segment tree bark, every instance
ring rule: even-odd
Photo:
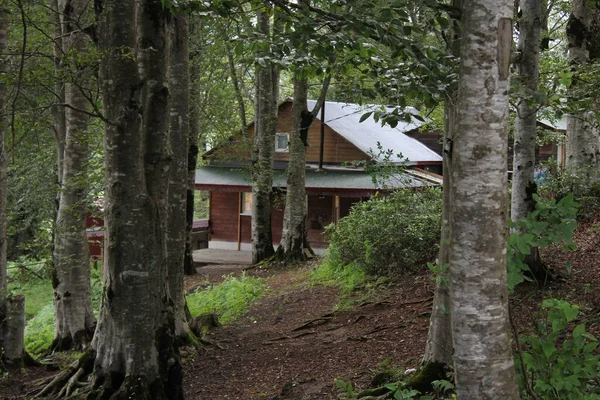
[[[291,263],[306,260],[306,251],[313,253],[308,240],[306,225],[307,215],[306,192],[305,188],[306,176],[306,148],[308,144],[308,130],[324,103],[331,79],[330,75],[324,80],[319,98],[311,111],[307,109],[308,83],[306,78],[299,78],[300,71],[297,71],[294,77],[294,96],[292,110],[292,130],[289,140],[289,161],[287,169],[287,187],[282,236],[277,253],[278,258]]]
[[[8,294],[7,281],[7,206],[8,159],[6,142],[7,138],[6,109],[7,111],[6,86],[4,82],[0,82],[0,192],[0,352],[4,353],[11,344],[7,340],[7,335],[8,327],[6,321],[8,309],[7,298]],[[8,17],[7,2],[3,0],[0,4],[0,54],[4,55],[7,49],[8,43]],[[0,59],[0,73],[6,74],[7,70],[7,64],[3,55]]]
[[[456,121],[455,114],[456,108],[449,100],[445,107],[445,123],[443,159],[443,202],[441,228],[440,249],[437,264],[441,269],[436,279],[433,306],[425,352],[423,360],[425,367],[429,364],[436,364],[446,367],[451,367],[453,350],[450,305],[449,280],[449,272],[447,268],[450,263],[450,247],[449,243],[452,237],[450,230],[450,214],[452,206],[451,190],[452,184],[452,143],[455,132],[455,125]]]
[[[444,114],[443,157],[443,202],[441,228],[440,249],[437,264],[441,269],[437,277],[427,342],[423,362],[423,370],[432,369],[438,374],[433,374],[433,380],[440,379],[439,375],[444,373],[443,369],[451,366],[453,352],[449,286],[450,244],[452,238],[450,222],[450,218],[452,207],[452,165],[453,141],[456,134],[456,105],[457,95],[456,86],[450,90],[448,99],[446,100]],[[451,54],[458,58],[460,53],[460,17],[453,19],[448,45],[448,49]],[[461,15],[463,7],[463,0],[453,0],[452,5],[456,10],[455,15]]]
[[[306,172],[306,153],[308,129],[314,117],[307,108],[308,84],[306,78],[300,78],[297,72],[293,78],[294,84],[294,96],[292,108],[292,130],[289,136],[289,161],[287,169],[287,187],[282,235],[279,247],[277,251],[278,257],[289,262],[297,262],[307,259],[303,249],[310,249],[306,228],[306,192],[305,188]]]
[[[189,112],[189,96],[190,90],[189,69],[188,22],[185,13],[178,11],[172,20],[170,38],[169,90],[171,94],[169,137],[173,160],[170,169],[168,193],[168,226],[166,234],[167,246],[169,290],[173,301],[175,322],[175,336],[182,341],[186,341],[190,332],[185,311],[184,280],[184,267],[186,240],[186,206],[188,183]]]
[[[460,72],[457,112],[457,134],[453,141],[451,230],[453,238],[450,245],[450,295],[452,307],[452,326],[457,397],[463,400],[476,399],[519,399],[519,393],[513,361],[509,326],[506,260],[507,208],[507,166],[506,162],[509,76],[512,35],[512,0],[475,0],[463,9]]]
[[[277,119],[277,102],[278,84],[274,65],[268,58],[268,53],[260,49],[257,54],[256,79],[255,133],[252,160],[252,230],[252,262],[257,263],[274,256],[271,222],[271,201],[273,181],[273,157]],[[271,40],[270,8],[260,8],[257,12],[257,31],[264,39]]]
[[[589,178],[594,181],[600,180],[600,128],[592,110],[581,110],[569,115],[567,121],[566,166],[579,169],[586,167]],[[576,70],[578,65],[585,64],[596,59],[600,56],[600,11],[594,3],[586,0],[572,0],[572,12],[567,25],[567,35],[569,46],[569,61],[573,70]],[[573,81],[573,87],[579,84],[576,77]]]
[[[187,276],[196,274],[195,264],[193,260],[192,239],[192,233],[194,217],[195,189],[195,174],[199,149],[198,143],[200,134],[199,130],[200,110],[199,100],[200,92],[197,84],[197,80],[199,73],[198,63],[194,60],[197,56],[196,52],[190,61],[190,85],[191,85],[189,109],[189,130],[187,168],[187,184],[186,207],[186,239],[184,265],[184,272]],[[192,35],[196,25],[191,24],[189,28],[189,35]]]
[[[66,108],[66,127],[65,148],[62,164],[62,184],[55,229],[53,282],[54,292],[55,324],[55,338],[52,346],[52,350],[85,349],[92,338],[96,322],[91,308],[89,251],[86,233],[86,220],[87,206],[86,202],[87,174],[86,168],[88,155],[87,134],[88,116],[82,110],[89,108],[88,100],[81,90],[89,82],[90,76],[88,68],[79,65],[78,59],[87,53],[90,45],[89,38],[82,30],[90,14],[88,0],[59,0],[59,8],[61,12],[63,32],[66,38],[65,47],[73,55],[71,63],[78,66],[72,69],[78,71],[73,80],[65,85],[66,103],[74,108]]]
[[[534,176],[537,112],[537,106],[534,102],[533,97],[538,90],[541,25],[542,13],[540,0],[521,0],[522,15],[519,21],[520,34],[517,49],[520,53],[518,69],[523,96],[519,99],[517,116],[515,121],[513,171],[511,206],[511,217],[514,222],[526,217],[535,207],[533,195],[536,191]]]
[[[167,278],[167,255],[165,237],[167,226],[167,199],[170,158],[168,152],[169,91],[167,84],[168,52],[168,11],[159,0],[142,0],[134,2],[115,0],[102,0],[95,3],[98,18],[100,52],[105,55],[100,66],[105,114],[108,121],[105,125],[106,204],[107,246],[105,265],[103,304],[92,347],[96,350],[93,385],[95,398],[128,399],[182,399],[182,372],[174,336],[174,320]]]

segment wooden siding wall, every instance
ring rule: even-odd
[[[325,164],[338,164],[346,162],[369,159],[368,155],[364,153],[329,127],[325,125],[324,148],[324,153],[323,160]],[[321,122],[317,117],[310,126],[308,136],[307,163],[318,163],[320,155],[320,138]],[[230,145],[224,146],[213,153],[209,158],[214,159],[244,159],[248,160],[252,157],[249,150],[244,151],[240,142],[232,142]],[[291,133],[292,123],[291,114],[292,102],[286,102],[280,107],[279,112],[277,128],[277,133]],[[275,161],[289,161],[289,153],[285,152],[275,152],[273,148]],[[254,136],[254,126],[250,125],[248,129],[248,134],[252,143]]]
[[[211,192],[210,200],[211,204],[210,211],[210,216],[211,240],[224,241],[232,241],[237,242],[237,229],[239,210],[239,193],[235,192],[215,192]]]

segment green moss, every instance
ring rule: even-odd
[[[266,285],[262,279],[255,278],[244,275],[239,278],[230,276],[225,278],[223,283],[198,291],[187,296],[187,304],[191,313],[194,317],[202,314],[213,313],[217,315],[221,323],[226,324],[231,323],[245,314],[248,310],[248,306],[263,295],[266,289]]]
[[[54,315],[54,308],[52,302],[50,302],[36,315],[31,319],[28,322],[25,329],[25,345],[27,352],[33,356],[39,356],[50,349],[55,334]]]

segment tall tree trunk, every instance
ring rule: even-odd
[[[306,153],[308,129],[312,121],[313,117],[307,108],[308,84],[306,78],[300,78],[298,71],[294,77],[294,96],[292,108],[292,127],[289,139],[289,161],[287,169],[287,187],[282,236],[279,247],[277,251],[278,257],[290,262],[302,261],[306,259],[304,248],[310,249],[306,228],[306,192],[305,188],[306,172]]]
[[[514,222],[526,217],[535,207],[533,196],[536,191],[534,176],[536,137],[537,107],[533,99],[538,89],[541,24],[541,0],[520,0],[522,15],[519,21],[520,34],[517,49],[520,53],[520,58],[518,64],[518,71],[523,95],[518,104],[518,111],[515,123],[513,170],[511,206],[511,217]]]
[[[513,361],[509,325],[506,260],[507,208],[507,170],[506,166],[509,76],[512,35],[512,0],[473,0],[463,10],[460,71],[457,112],[457,127],[453,145],[451,230],[453,239],[450,244],[450,293],[452,308],[452,326],[457,395],[461,400],[478,399],[519,399],[519,393]]]
[[[65,148],[62,165],[62,181],[60,198],[55,230],[53,282],[54,292],[55,324],[55,338],[52,346],[52,350],[81,349],[86,348],[93,335],[96,321],[91,308],[89,251],[86,233],[86,220],[87,206],[86,202],[88,149],[87,136],[88,115],[81,111],[90,107],[88,101],[82,92],[90,77],[89,69],[84,66],[73,69],[78,71],[72,82],[65,85],[66,103],[73,107],[66,110],[66,127]],[[81,30],[90,15],[89,2],[85,0],[59,0],[59,7],[62,17],[63,34],[66,38],[65,48],[73,55],[71,62],[77,66],[79,58],[84,58],[89,48],[90,42],[88,36]]]
[[[252,160],[252,193],[253,197],[252,206],[252,262],[257,263],[274,256],[271,223],[271,213],[273,177],[273,157],[277,119],[277,101],[278,85],[274,64],[268,59],[268,52],[260,50],[257,54],[255,124],[255,133]],[[270,8],[260,8],[257,12],[257,31],[265,39],[271,39]]]
[[[541,0],[522,0],[520,4],[522,15],[519,21],[520,34],[517,49],[520,53],[520,58],[517,64],[521,87],[523,94],[518,105],[514,131],[514,145],[511,211],[511,219],[515,222],[524,218],[535,209],[534,195],[537,191],[534,175],[536,141],[537,109],[538,105],[534,103],[534,94],[538,91],[540,50],[543,45],[541,41],[541,34],[543,18]],[[544,280],[547,272],[541,261],[537,246],[531,252],[526,261],[530,269],[531,274],[540,281]]]
[[[452,182],[452,145],[455,129],[456,120],[455,115],[456,108],[449,100],[445,107],[445,125],[443,155],[443,202],[441,228],[440,248],[437,265],[441,268],[437,277],[427,342],[423,360],[424,364],[423,370],[431,369],[427,375],[439,380],[444,373],[444,368],[452,366],[453,349],[452,340],[449,285],[449,273],[447,269],[450,262],[449,243],[452,237],[450,230],[450,215],[452,204],[451,192]]]
[[[8,158],[6,142],[7,140],[7,127],[5,114],[7,110],[6,91],[6,87],[4,82],[0,82],[0,193],[0,354],[4,354],[6,350],[15,346],[8,339],[8,329],[7,319],[8,307],[7,298],[8,294],[7,283],[7,205]],[[7,73],[6,53],[8,42],[8,5],[6,0],[0,3],[0,71],[3,75]]]
[[[580,111],[568,116],[567,125],[566,166],[574,168],[588,168],[588,177],[594,181],[600,179],[600,128],[592,110]],[[592,2],[585,0],[572,0],[572,12],[567,25],[567,36],[569,44],[569,59],[572,69],[576,70],[577,66],[597,59],[600,55],[600,9]],[[574,86],[579,84],[576,77],[573,82]]]
[[[99,18],[100,50],[104,56],[101,66],[101,80],[103,87],[105,114],[108,121],[105,125],[106,213],[108,245],[106,255],[103,303],[93,344],[96,354],[94,369],[94,385],[98,398],[124,399],[129,398],[182,399],[182,374],[178,351],[174,343],[174,320],[167,278],[167,256],[165,239],[167,212],[168,175],[170,166],[168,149],[169,93],[167,82],[168,54],[168,11],[159,0],[142,0],[134,2],[115,0],[102,0],[95,3]]]
[[[62,18],[62,14],[59,10],[58,0],[50,0],[50,11],[52,14],[52,18],[54,25],[53,37],[54,77],[55,103],[52,108],[54,123],[53,129],[57,145],[57,168],[58,182],[59,190],[62,184],[63,164],[63,160],[65,149],[66,127],[66,119],[64,103],[65,103],[65,86],[62,80],[61,72],[63,61],[62,61],[65,54],[63,47]],[[60,199],[60,189],[56,201],[56,209],[57,211]]]
[[[198,55],[197,51],[191,58],[189,67],[190,71],[190,83],[191,87],[189,95],[189,132],[187,156],[187,179],[186,212],[186,239],[184,265],[184,273],[187,275],[194,275],[196,271],[195,265],[193,260],[192,239],[192,233],[194,217],[195,189],[195,175],[199,150],[198,142],[200,134],[199,129],[200,112],[199,99],[200,93],[197,82],[199,72],[198,62],[194,60]],[[189,28],[189,35],[192,36],[195,28],[195,24],[191,24]]]
[[[330,75],[324,80],[320,96],[311,112],[307,107],[308,85],[306,78],[300,78],[301,71],[297,71],[294,77],[294,96],[292,110],[292,130],[289,140],[289,161],[287,169],[287,187],[282,236],[276,257],[291,263],[306,260],[306,252],[313,253],[308,240],[306,225],[307,213],[305,184],[306,180],[306,148],[308,144],[308,131],[314,119],[324,104],[331,78]]]
[[[188,338],[189,328],[185,311],[184,280],[184,265],[186,241],[186,204],[188,185],[188,158],[189,136],[189,92],[190,88],[189,71],[188,21],[185,13],[180,11],[172,18],[170,37],[171,41],[170,47],[169,86],[171,95],[169,137],[173,161],[170,169],[168,195],[168,226],[166,234],[167,246],[169,289],[174,304],[175,330],[176,337],[184,341]]]
[[[452,165],[453,141],[456,134],[456,105],[457,95],[456,86],[450,90],[449,97],[445,104],[444,117],[443,154],[443,200],[440,247],[437,265],[441,268],[437,277],[429,329],[422,369],[423,373],[420,379],[424,384],[443,377],[445,373],[444,369],[451,366],[453,352],[449,288],[450,242],[452,238],[450,222],[450,215],[452,208]],[[460,17],[463,7],[463,0],[453,0],[451,5],[455,10],[450,33],[450,40],[448,44],[448,49],[451,54],[458,58],[460,53]]]

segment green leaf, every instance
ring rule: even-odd
[[[556,350],[554,343],[550,342],[543,342],[542,345],[542,349],[546,357],[550,357]]]
[[[368,112],[364,114],[360,117],[359,122],[361,123],[368,119],[373,113],[373,111],[369,111],[371,112]]]

